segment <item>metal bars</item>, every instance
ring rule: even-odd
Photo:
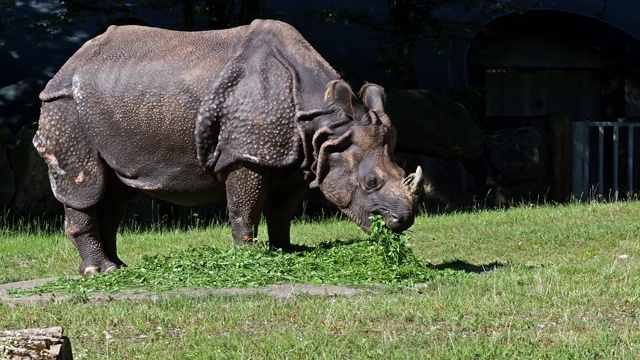
[[[637,128],[640,128],[640,123],[596,122],[572,122],[572,193],[575,198],[583,201],[597,197],[604,197],[610,200],[617,199],[619,195],[632,196],[634,191],[640,188],[640,181],[639,176],[633,176],[636,170],[634,156],[636,149],[640,149],[635,143],[636,139],[634,135]]]

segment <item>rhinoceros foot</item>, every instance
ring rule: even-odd
[[[104,261],[102,265],[88,264],[82,263],[79,269],[79,273],[84,276],[87,275],[97,274],[97,273],[113,271],[122,267],[126,267],[126,264],[122,263],[119,265],[110,261]]]

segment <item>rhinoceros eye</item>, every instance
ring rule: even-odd
[[[365,176],[365,186],[367,190],[371,190],[377,188],[380,184],[380,178],[374,173],[370,173]]]

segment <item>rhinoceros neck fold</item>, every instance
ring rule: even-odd
[[[320,147],[331,138],[338,137],[346,133],[351,126],[351,119],[343,115],[336,117],[337,112],[335,109],[328,108],[308,113],[300,117],[298,123],[298,127],[302,141],[302,147],[304,160],[301,165],[301,170],[303,171],[305,180],[312,182],[316,180],[317,175],[318,159]]]

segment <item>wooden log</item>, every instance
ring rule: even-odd
[[[0,358],[3,359],[21,360],[25,359],[48,360],[72,360],[72,352],[69,339],[63,335],[63,331],[62,327],[51,327],[47,328],[41,328],[17,330],[10,330],[0,331]]]

